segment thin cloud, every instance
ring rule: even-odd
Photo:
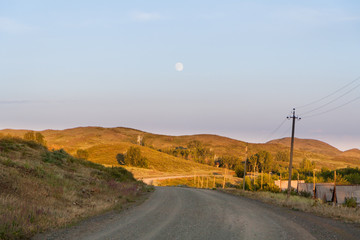
[[[4,105],[11,104],[25,104],[33,102],[34,101],[24,100],[0,100],[0,104]]]
[[[136,21],[152,21],[161,19],[161,15],[157,13],[151,12],[134,12],[132,13],[131,14],[131,18]]]
[[[31,32],[33,29],[31,26],[17,22],[12,19],[4,17],[0,17],[0,32],[10,33],[14,34],[25,33]]]
[[[360,16],[353,15],[342,10],[338,9],[319,9],[309,8],[297,7],[295,8],[285,9],[275,12],[275,16],[288,19],[288,20],[292,20],[300,22],[316,24],[322,24],[338,22],[345,22],[358,21],[360,20]]]

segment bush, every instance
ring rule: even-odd
[[[346,196],[344,206],[352,208],[356,208],[357,206],[357,199],[356,197],[352,197],[348,198]]]
[[[61,149],[60,150],[48,151],[45,152],[42,157],[42,160],[47,163],[52,163],[58,165],[62,165],[63,163],[68,161],[73,162],[74,160],[74,158],[65,151],[66,150]]]
[[[121,154],[117,154],[117,156],[116,157],[119,164],[123,165],[123,164],[131,166],[146,168],[148,167],[148,161],[146,157],[142,156],[141,157],[141,152],[139,147],[130,147],[126,153],[125,155]]]
[[[125,155],[121,153],[120,153],[116,155],[116,159],[119,164],[121,165],[125,165]]]
[[[298,194],[301,196],[308,198],[311,198],[312,196],[310,192],[304,191],[300,191]]]
[[[87,150],[82,149],[78,149],[76,155],[76,157],[82,159],[87,160],[89,156],[89,154]]]
[[[235,169],[235,174],[236,172],[237,177],[242,178],[244,175],[244,166],[242,165],[237,165]]]

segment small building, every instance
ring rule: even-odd
[[[350,197],[356,198],[357,204],[360,205],[360,185],[337,185],[336,188],[336,199],[338,204],[342,204],[345,203],[345,198],[352,198]]]

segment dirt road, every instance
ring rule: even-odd
[[[273,206],[245,198],[234,196],[211,190],[170,187],[158,187],[151,197],[142,204],[130,210],[126,210],[119,214],[114,213],[101,216],[88,220],[77,226],[46,235],[37,236],[37,239],[145,239],[154,239],[158,240],[165,239],[252,239],[304,239],[308,240],[317,239],[360,239],[360,225],[348,224],[334,220],[315,216],[310,214]]]

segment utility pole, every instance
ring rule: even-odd
[[[243,182],[243,190],[245,190],[245,182],[246,174],[247,162],[248,150],[248,146],[246,143],[245,152],[245,160],[244,167]]]
[[[293,154],[294,143],[295,127],[295,120],[298,119],[300,120],[301,119],[296,116],[295,115],[295,108],[293,108],[292,116],[288,116],[287,119],[291,119],[292,117],[292,128],[291,145],[290,155],[289,170],[289,176],[288,185],[287,198],[289,198],[290,197],[291,189],[292,170]]]
[[[314,199],[316,199],[316,179],[315,168],[313,171],[313,191]]]
[[[333,205],[335,206],[337,201],[336,188],[336,169],[334,172],[334,183],[333,198]]]

